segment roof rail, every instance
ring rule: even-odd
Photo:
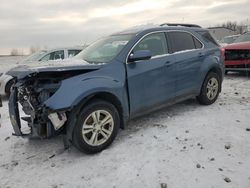
[[[194,24],[186,24],[172,23],[164,23],[159,26],[177,26],[190,27],[196,27],[201,28],[201,26]]]

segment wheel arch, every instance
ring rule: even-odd
[[[68,122],[66,125],[66,133],[64,137],[64,144],[65,148],[68,148],[72,142],[73,131],[75,127],[76,123],[77,116],[78,116],[80,112],[83,108],[94,100],[99,99],[109,102],[115,106],[118,111],[120,119],[120,128],[124,129],[125,127],[125,125],[128,120],[128,119],[124,114],[124,109],[123,109],[121,101],[118,98],[118,97],[113,94],[109,92],[103,91],[99,92],[97,92],[89,95],[83,98],[79,103],[79,104],[72,109],[69,115]]]
[[[206,77],[210,72],[214,72],[214,73],[218,74],[219,77],[221,82],[222,82],[223,76],[223,74],[220,68],[216,66],[215,66],[211,68],[210,68],[207,74],[206,73]]]
[[[118,98],[118,97],[113,94],[109,92],[96,92],[98,93],[90,94],[92,95],[86,97],[81,103],[81,110],[86,105],[92,101],[96,99],[100,99],[110,103],[114,105],[118,111],[120,117],[120,121],[121,123],[120,128],[122,128],[123,129],[125,125],[124,120],[124,109],[123,109],[121,101]]]
[[[220,82],[221,84],[223,80],[223,75],[222,71],[219,66],[213,66],[211,67],[210,67],[205,75],[202,79],[199,89],[199,93],[201,92],[202,86],[205,80],[209,73],[213,72],[217,74],[219,76]],[[219,91],[220,93],[221,91],[221,86]]]

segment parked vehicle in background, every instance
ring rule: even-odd
[[[32,54],[20,62],[18,63],[21,64],[28,65],[37,62],[45,62],[53,60],[61,60],[74,57],[76,55],[79,53],[83,50],[83,47],[74,47],[70,48],[59,48],[48,50],[41,50]],[[13,77],[4,73],[0,73],[0,95],[7,95],[7,97],[10,93],[10,89],[13,84]]]
[[[15,81],[9,101],[9,111],[12,124],[16,136],[22,136],[26,135],[21,130],[21,124],[18,105],[20,104],[26,116],[21,118],[29,123],[28,124],[31,130],[26,136],[33,137],[48,138],[63,133],[65,146],[68,147],[71,143],[81,151],[89,153],[99,152],[109,146],[115,138],[119,128],[124,128],[129,120],[152,111],[174,103],[194,97],[202,104],[209,105],[215,102],[221,90],[224,71],[224,64],[220,47],[211,36],[207,30],[194,26],[170,26],[165,25],[146,29],[129,30],[113,34],[94,43],[73,58],[72,62],[62,67],[59,63],[55,66],[35,68],[21,67],[10,70],[8,74],[14,77]]]
[[[221,41],[218,41],[218,42],[222,47],[227,45],[230,44],[234,43],[234,41],[241,35],[230,35],[232,36],[228,36],[224,37]]]
[[[241,72],[246,72],[250,71],[250,32],[248,32],[238,37],[234,42],[235,43],[222,47],[224,48],[225,56],[225,66],[226,74],[228,71]]]
[[[241,35],[233,35],[231,36],[227,36],[223,38],[222,43],[227,44],[235,43],[233,42]]]
[[[19,63],[28,63],[36,61],[37,63],[37,61],[44,62],[42,61],[57,60],[71,58],[78,54],[79,53],[83,50],[83,47],[74,47],[70,48],[59,48],[47,50],[42,50],[35,53],[29,56],[21,62]]]
[[[247,32],[239,36],[234,42],[235,43],[241,43],[246,42],[250,42],[250,31],[248,32]]]

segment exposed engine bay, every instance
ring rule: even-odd
[[[34,137],[35,136],[44,137],[48,137],[53,136],[54,132],[52,121],[48,121],[48,115],[43,105],[45,101],[53,95],[60,86],[61,80],[66,79],[67,75],[60,76],[56,75],[43,75],[39,76],[32,77],[27,80],[21,85],[17,89],[17,99],[19,103],[20,103],[25,114],[29,116],[21,118],[29,123],[28,124],[31,128]],[[36,131],[33,131],[34,128],[36,128]],[[32,127],[31,125],[37,125]],[[37,135],[34,134],[37,133]]]
[[[29,73],[28,75],[18,79],[18,76],[14,77],[15,83],[12,89],[9,101],[9,109],[11,122],[15,131],[14,135],[19,136],[24,136],[44,138],[49,138],[58,134],[64,131],[64,126],[67,120],[67,111],[53,111],[47,107],[44,103],[58,90],[61,85],[62,81],[67,79],[87,72],[92,71],[92,69],[80,69],[78,70],[71,70],[55,71],[39,72]],[[21,119],[27,122],[31,132],[25,133],[21,132]],[[26,117],[20,117],[20,112],[21,108],[24,113]],[[19,74],[15,72],[14,76]]]

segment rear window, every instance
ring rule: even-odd
[[[213,44],[217,46],[219,46],[219,45],[216,41],[208,31],[198,31],[198,33],[202,36],[205,41]]]
[[[173,53],[181,51],[189,50],[199,48],[203,47],[202,46],[202,44],[190,34],[185,32],[167,32],[168,38],[171,44],[171,53]]]

